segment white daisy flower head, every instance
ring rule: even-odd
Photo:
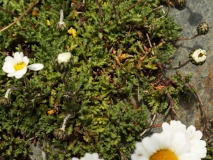
[[[16,79],[22,78],[26,73],[28,68],[29,69],[34,71],[38,71],[42,69],[43,69],[44,65],[39,63],[30,65],[28,65],[29,61],[28,57],[23,55],[23,52],[15,52],[14,55],[14,57],[8,56],[5,59],[5,60],[4,64],[2,68],[4,72],[6,72],[8,77],[13,77],[14,75]]]
[[[145,137],[141,142],[137,142],[136,144],[136,148],[134,152],[135,153],[131,155],[131,160],[199,160],[199,156],[195,153],[190,152],[190,145],[188,141],[186,139],[186,135],[181,132],[176,132],[174,133],[170,131],[165,131],[161,133],[155,133],[150,137]]]
[[[72,67],[74,62],[72,54],[69,52],[62,52],[64,53],[59,53],[56,57],[54,61],[55,68],[59,70],[61,72],[63,72],[67,71]]]
[[[93,154],[87,153],[86,152],[85,156],[79,159],[77,158],[72,158],[72,160],[102,160],[104,159],[99,159],[99,155],[96,153],[91,153]]]
[[[186,125],[183,124],[179,121],[172,120],[169,125],[167,122],[166,124],[166,122],[162,124],[163,133],[165,131],[172,131],[174,133],[179,132],[183,132],[181,133],[185,134],[187,141],[189,141],[190,145],[190,152],[196,153],[198,154],[200,159],[206,157],[207,150],[206,147],[206,142],[203,140],[201,140],[203,134],[202,133],[200,130],[196,130],[196,128],[192,125],[187,128],[186,129]]]
[[[197,49],[193,51],[189,54],[189,58],[192,64],[199,65],[201,65],[205,63],[206,59],[206,51],[201,49]]]

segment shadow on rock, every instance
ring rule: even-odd
[[[203,16],[199,13],[195,12],[191,12],[193,11],[188,7],[185,8],[190,12],[190,17],[189,15],[188,21],[191,26],[196,26],[200,23],[202,22]]]

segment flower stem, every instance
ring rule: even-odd
[[[193,37],[187,38],[184,37],[177,39],[178,41],[185,40],[190,40],[195,38],[201,35],[199,34],[194,35]]]
[[[190,62],[190,60],[186,61],[185,63],[178,65],[180,66],[174,67],[166,67],[164,66],[165,69],[172,70],[180,69],[181,68]]]
[[[42,159],[45,160],[46,160],[46,154],[42,149]]]
[[[33,6],[31,6],[26,10],[24,11],[22,15],[13,22],[7,26],[0,30],[0,32],[4,32],[2,31],[6,30],[12,26],[16,23],[28,12],[40,1],[38,0],[37,0],[31,5]]]
[[[64,118],[63,123],[61,129],[61,130],[65,131],[66,124],[68,119],[70,118],[71,114],[69,114]]]
[[[63,23],[64,16],[63,11],[61,8],[60,13],[60,22]]]
[[[25,74],[24,77],[24,82],[27,89],[28,89],[29,85],[28,84],[28,80]]]
[[[67,74],[67,72],[63,72],[61,76],[61,78],[64,84],[66,84],[65,78]]]

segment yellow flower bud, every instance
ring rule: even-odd
[[[48,112],[47,110],[48,115],[52,115],[56,113],[56,111],[54,110],[49,110]]]
[[[78,15],[77,11],[75,10],[73,10],[73,14],[71,18],[71,19],[75,19]]]
[[[48,26],[50,26],[51,25],[50,20],[46,20],[47,27]]]
[[[38,10],[32,10],[32,14],[31,12],[32,16],[38,16],[39,13]]]
[[[76,30],[75,29],[71,27],[68,31],[68,33],[72,35],[74,37],[76,37],[77,33],[76,35]]]

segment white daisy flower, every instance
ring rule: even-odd
[[[72,160],[102,160],[104,159],[99,159],[99,155],[96,153],[91,154],[87,153],[86,152],[85,156],[79,159],[77,158],[72,158]]]
[[[206,51],[201,49],[197,49],[193,51],[189,54],[189,58],[192,63],[196,65],[203,65],[201,64],[205,63],[206,57]]]
[[[8,56],[5,59],[5,60],[4,64],[2,68],[4,72],[6,72],[8,77],[12,77],[14,76],[18,79],[22,77],[26,74],[28,68],[29,69],[34,71],[38,71],[40,70],[44,67],[43,64],[36,64],[28,65],[29,61],[28,57],[24,56],[23,53],[24,52],[15,52],[14,55],[14,57]]]
[[[136,144],[136,148],[134,152],[135,153],[131,155],[131,160],[199,160],[199,156],[195,153],[190,152],[190,145],[188,141],[186,139],[186,135],[181,132],[177,132],[173,133],[172,131],[164,131],[161,133],[155,133],[150,137],[145,137],[141,142],[137,142]]]
[[[207,150],[206,147],[206,142],[203,140],[201,140],[202,136],[202,132],[199,130],[196,131],[196,128],[192,125],[187,128],[186,129],[186,125],[183,124],[179,121],[172,120],[169,125],[167,122],[166,124],[166,122],[162,124],[162,127],[163,131],[170,131],[174,132],[174,133],[179,131],[186,135],[186,138],[189,142],[191,146],[190,149],[190,151],[198,154],[200,158],[200,159],[206,157]]]

